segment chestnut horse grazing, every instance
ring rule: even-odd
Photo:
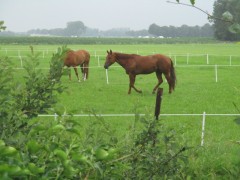
[[[68,67],[73,67],[78,80],[80,83],[80,81],[78,74],[77,67],[78,66],[80,65],[82,74],[83,74],[83,78],[84,80],[88,79],[88,74],[89,70],[90,54],[85,50],[76,50],[78,51],[69,50],[66,55],[66,57],[64,61],[64,65]],[[71,72],[69,72],[69,78],[71,81]]]
[[[104,67],[106,69],[114,63],[116,62],[124,68],[129,76],[130,83],[129,86],[128,94],[132,93],[131,92],[131,88],[132,88],[139,93],[142,93],[142,91],[137,89],[134,85],[136,75],[141,74],[149,74],[155,72],[158,79],[158,84],[154,87],[153,92],[154,93],[163,81],[162,76],[163,73],[165,77],[166,78],[169,85],[169,93],[170,93],[174,90],[176,82],[176,77],[174,68],[172,60],[168,57],[160,54],[156,54],[147,56],[142,56],[134,54],[126,54],[114,52],[113,53],[111,49],[110,51],[107,51],[106,61]]]

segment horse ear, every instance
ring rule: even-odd
[[[110,54],[112,54],[112,50],[110,50]]]
[[[107,50],[108,55],[109,53],[109,51]]]

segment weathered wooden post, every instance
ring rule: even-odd
[[[157,94],[156,97],[155,114],[155,115],[156,120],[160,119],[159,118],[161,106],[162,96],[163,92],[163,88],[158,88]]]

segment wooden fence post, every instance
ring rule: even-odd
[[[155,115],[156,120],[160,119],[159,118],[161,106],[162,96],[163,92],[163,88],[158,88],[157,94],[156,97],[155,114]]]

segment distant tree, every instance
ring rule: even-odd
[[[152,24],[150,25],[148,30],[149,34],[151,34],[155,36],[161,36],[162,35],[160,31],[160,27],[154,23],[155,24]]]
[[[209,25],[211,24],[206,23],[205,25],[201,27],[201,36],[204,37],[210,36],[214,36],[214,33],[213,26]]]
[[[46,29],[36,29],[30,30],[26,33],[29,34],[42,34],[46,35],[63,36],[81,36],[84,32],[85,34],[86,28],[83,22],[79,21],[75,21],[73,22],[68,22],[66,28],[62,28]]]
[[[198,26],[190,27],[192,26],[183,25],[180,27],[169,26],[164,26],[162,27],[155,24],[153,24],[149,26],[148,32],[154,36],[174,37],[213,37],[213,29],[211,25],[210,24],[206,24],[203,26],[202,27]]]
[[[128,36],[134,37],[145,36],[149,36],[149,34],[147,30],[140,30],[136,31],[130,30],[132,31],[127,31],[126,34]]]
[[[79,21],[72,21],[74,22],[69,22],[68,21],[67,26],[64,31],[65,31],[65,35],[68,36],[79,36],[83,34],[86,30],[86,28],[83,22]]]
[[[126,32],[127,32],[131,29],[127,28],[114,28],[104,31],[100,31],[99,35],[101,36],[116,37],[122,37],[126,36]]]
[[[64,34],[64,29],[62,28],[54,28],[56,29],[51,29],[48,31],[50,35],[61,36],[65,35]]]
[[[95,36],[96,37],[100,36],[99,35],[99,30],[95,28],[92,28],[86,27],[86,31],[85,31],[83,35],[82,33],[82,36],[93,37]]]

